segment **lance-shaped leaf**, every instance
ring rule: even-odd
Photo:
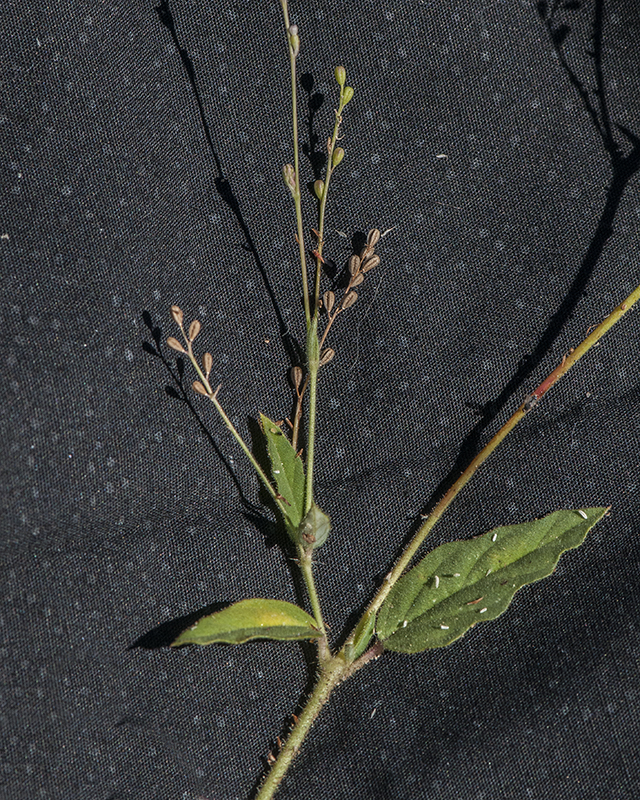
[[[434,550],[396,583],[381,608],[376,625],[377,636],[388,650],[411,653],[448,645],[477,623],[495,618],[506,610],[516,591],[524,585],[542,579],[552,573],[562,553],[581,544],[590,528],[604,516],[608,508],[592,508],[580,510],[559,510],[539,520],[498,528],[474,539],[444,544]]]
[[[271,466],[271,471],[276,484],[277,490],[283,501],[284,512],[290,528],[296,532],[304,516],[304,498],[305,484],[303,464],[289,441],[277,424],[261,414],[261,423],[267,444],[267,450]]]
[[[185,631],[172,643],[172,647],[190,644],[206,645],[216,643],[240,644],[253,639],[296,640],[307,640],[319,638],[320,634],[312,617],[301,608],[288,602],[272,599],[246,599],[233,604],[218,612],[202,618],[194,625]]]

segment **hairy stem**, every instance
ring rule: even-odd
[[[270,800],[274,795],[277,789],[322,707],[328,700],[333,690],[345,676],[347,668],[344,661],[339,658],[334,658],[326,664],[301,714],[297,719],[291,732],[260,788],[254,800]]]
[[[330,656],[326,634],[326,629],[314,580],[312,569],[312,551],[305,550],[302,546],[298,546],[298,551],[299,565],[307,587],[308,594],[314,617],[318,627],[322,633],[322,637],[318,643],[318,654],[321,663],[325,662]]]

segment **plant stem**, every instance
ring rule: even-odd
[[[344,107],[341,94],[339,106],[336,115],[333,132],[328,149],[328,158],[323,190],[320,205],[318,217],[318,242],[316,254],[316,268],[314,298],[314,308],[317,309],[320,292],[322,254],[324,243],[324,227],[329,186],[333,170],[333,162],[332,157],[336,142],[338,137],[341,120],[341,114]]]
[[[319,657],[321,664],[331,657],[326,636],[326,629],[314,580],[312,569],[312,551],[308,551],[300,545],[298,547],[298,559],[300,568],[307,587],[308,594],[314,617],[318,627],[322,633],[323,637],[318,643],[319,651]]]
[[[317,330],[318,324],[318,314],[317,307],[307,334],[307,356],[309,401],[306,458],[305,464],[306,470],[305,499],[305,514],[309,512],[313,502],[313,481],[315,437],[316,430],[317,380],[319,365],[319,346]]]
[[[220,388],[220,386],[214,391],[212,387],[197,361],[193,352],[192,343],[182,330],[188,349],[185,354],[187,354],[206,391],[208,399],[213,403],[223,421],[238,443],[253,467],[262,483],[280,510],[284,518],[286,518],[286,509],[274,488],[262,468],[220,404],[217,398],[217,393]]]
[[[278,756],[261,786],[254,800],[271,800],[322,707],[328,700],[332,691],[346,675],[347,669],[345,662],[339,658],[333,658],[325,666],[301,714],[297,719],[293,728]]]
[[[305,243],[304,242],[304,229],[302,215],[299,170],[299,148],[297,102],[297,76],[296,63],[298,52],[293,47],[287,0],[280,0],[286,30],[290,63],[293,144],[294,156],[294,168],[295,188],[293,194],[296,215],[297,231],[297,237],[302,278],[303,296],[306,323],[308,329],[311,323],[311,312],[309,298]]]
[[[429,514],[390,572],[386,576],[383,583],[347,640],[343,649],[344,653],[350,653],[349,648],[377,613],[394,585],[407,568],[424,540],[434,527],[445,511],[479,468],[516,426],[558,380],[588,352],[627,312],[640,298],[640,285],[623,301],[571,352],[562,361],[533,392],[526,397],[518,409],[477,455]]]

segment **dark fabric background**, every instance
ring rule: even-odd
[[[261,511],[251,469],[205,399],[181,400],[173,353],[153,339],[175,334],[168,312],[173,302],[204,324],[197,345],[212,352],[221,402],[244,434],[260,411],[279,419],[290,413],[289,348],[302,331],[292,204],[280,178],[281,165],[291,159],[286,47],[276,0],[219,4],[174,0],[157,10],[152,3],[85,0],[38,5],[11,0],[2,4],[2,383],[2,798],[109,800],[246,800],[309,681],[309,651],[292,642],[168,650],[170,636],[211,605],[259,595],[297,601],[290,567]],[[342,62],[357,93],[344,118],[345,159],[335,176],[325,252],[342,266],[351,252],[351,237],[374,226],[392,230],[378,246],[382,261],[331,338],[338,355],[321,377],[316,495],[336,527],[318,557],[317,581],[334,637],[366,602],[424,510],[530,391],[638,282],[640,87],[638,69],[640,14],[634,0],[567,2],[549,31],[533,1],[320,0],[293,4],[291,18],[301,26],[301,139],[317,134],[321,153],[336,103],[332,67]],[[611,504],[611,514],[592,531],[583,547],[564,556],[553,577],[519,592],[507,614],[446,649],[410,656],[386,655],[335,692],[281,788],[280,798],[628,799],[640,797],[639,743],[639,321],[634,311],[560,383],[494,455],[435,530],[432,545],[565,508]]]

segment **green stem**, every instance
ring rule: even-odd
[[[183,334],[187,343],[188,349],[186,353],[199,377],[207,393],[207,396],[214,405],[225,424],[236,440],[252,465],[262,483],[280,510],[284,518],[286,518],[286,508],[262,468],[220,404],[217,398],[217,393],[220,386],[214,391],[203,372],[194,355],[191,342],[183,331]]]
[[[292,123],[294,158],[294,172],[295,186],[293,194],[296,215],[297,235],[299,250],[299,256],[302,275],[303,297],[306,323],[308,329],[311,323],[311,314],[309,298],[307,265],[306,264],[306,252],[304,240],[304,228],[302,214],[299,169],[299,147],[297,101],[297,74],[296,63],[298,52],[294,48],[290,31],[290,25],[287,0],[280,0],[287,36],[290,64],[292,111]]]
[[[640,298],[640,285],[632,293],[569,354],[562,361],[533,392],[526,397],[518,409],[477,455],[433,509],[384,580],[382,585],[347,640],[343,649],[346,654],[351,655],[353,644],[367,627],[375,616],[394,585],[407,568],[424,540],[437,523],[445,511],[479,468],[496,449],[505,438],[558,380],[588,352],[627,312]]]
[[[301,714],[297,719],[291,732],[260,788],[254,800],[271,800],[306,736],[315,720],[334,689],[346,675],[346,666],[343,660],[339,658],[335,658],[325,665],[320,677]]]
[[[325,662],[330,656],[326,634],[326,629],[322,614],[318,595],[313,575],[312,566],[312,551],[307,551],[299,544],[298,553],[299,565],[306,585],[310,602],[316,623],[322,634],[322,638],[319,642],[319,657],[321,663]]]
[[[306,472],[305,497],[305,514],[309,512],[313,502],[313,489],[314,455],[317,414],[316,410],[317,402],[317,380],[319,365],[319,346],[317,330],[318,324],[318,311],[317,305],[307,336],[307,352],[309,404],[306,458],[305,462]]]
[[[333,131],[328,150],[328,158],[323,190],[320,205],[318,219],[318,240],[316,260],[315,288],[314,295],[315,307],[317,309],[320,292],[322,254],[324,242],[324,228],[329,185],[333,171],[333,164],[332,160],[333,152],[338,137],[342,111],[344,107],[341,96],[339,107],[336,113],[336,117]]]

